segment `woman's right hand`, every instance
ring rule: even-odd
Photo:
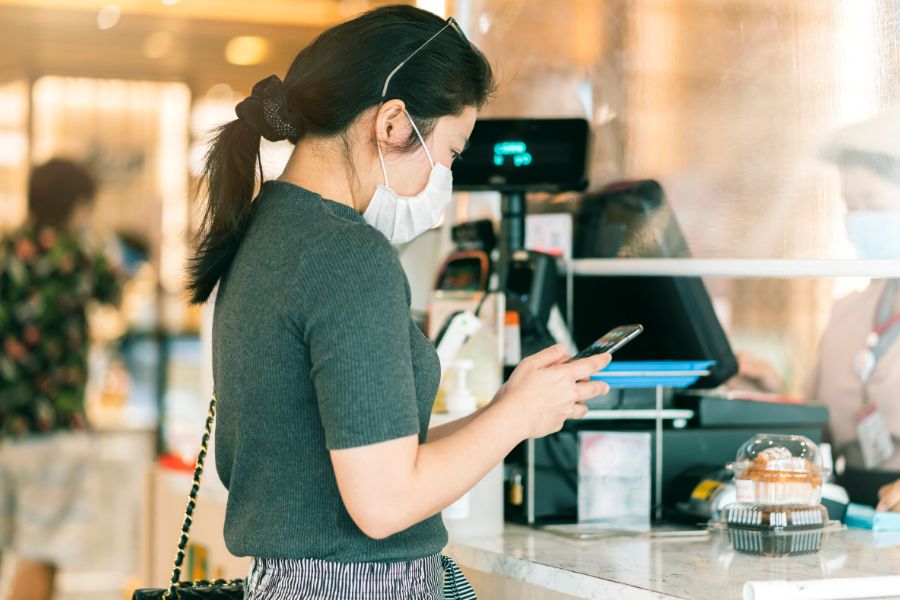
[[[586,400],[609,393],[609,385],[599,381],[590,381],[589,377],[609,364],[612,357],[608,354],[597,355],[568,363],[569,358],[561,345],[555,345],[526,358],[518,365],[506,383],[502,386],[493,402],[505,406],[522,431],[524,439],[541,437],[559,431],[567,419],[579,419],[587,413]]]

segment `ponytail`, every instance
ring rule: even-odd
[[[206,301],[233,260],[250,220],[253,198],[256,191],[258,169],[260,183],[263,177],[259,151],[262,137],[274,141],[289,139],[295,144],[299,135],[285,106],[285,96],[282,81],[273,75],[256,84],[250,96],[236,106],[237,119],[219,128],[206,158],[199,189],[207,191],[208,198],[198,234],[198,242],[196,252],[189,262],[187,288],[191,304],[200,304]]]
[[[362,113],[386,100],[401,99],[420,127],[421,135],[428,136],[428,125],[447,115],[460,115],[467,106],[481,107],[493,90],[493,75],[487,59],[460,33],[447,28],[445,21],[432,13],[407,5],[379,7],[325,31],[297,54],[283,81],[273,75],[255,84],[251,95],[236,106],[237,119],[221,128],[207,157],[201,184],[205,184],[209,199],[199,232],[197,250],[189,265],[188,290],[192,304],[205,302],[232,262],[250,220],[257,180],[260,138],[275,141],[287,139],[295,145],[301,137],[330,139],[344,134]],[[409,144],[412,148],[416,137],[410,133]],[[391,83],[383,97],[386,79]],[[418,51],[428,41],[428,51]]]

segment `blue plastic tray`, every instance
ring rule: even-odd
[[[717,363],[713,361],[614,361],[605,369],[591,376],[592,380],[606,381],[613,389],[653,388],[660,385],[670,388],[685,388],[691,386],[702,377],[708,374],[709,369]]]
[[[874,508],[870,506],[852,503],[848,505],[844,523],[849,527],[870,529],[876,532],[900,532],[900,514],[889,512],[876,512]]]

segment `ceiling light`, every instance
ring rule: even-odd
[[[168,6],[172,6],[177,4],[182,0],[161,0],[162,4]]]
[[[447,17],[447,4],[446,0],[416,0],[416,6],[421,9],[431,12],[442,18]]]
[[[265,38],[257,36],[238,36],[230,39],[225,48],[225,58],[229,63],[237,65],[255,65],[263,62],[270,56],[271,45],[269,41]]]
[[[107,30],[115,26],[118,22],[121,16],[121,8],[116,4],[109,4],[100,9],[97,18],[97,26],[102,30]]]
[[[492,25],[491,17],[487,13],[482,13],[478,19],[478,24],[480,33],[487,34],[490,29]]]

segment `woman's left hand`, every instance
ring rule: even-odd
[[[877,506],[877,510],[882,511],[900,512],[900,478],[898,480],[881,488],[878,493],[879,498],[879,502]]]

